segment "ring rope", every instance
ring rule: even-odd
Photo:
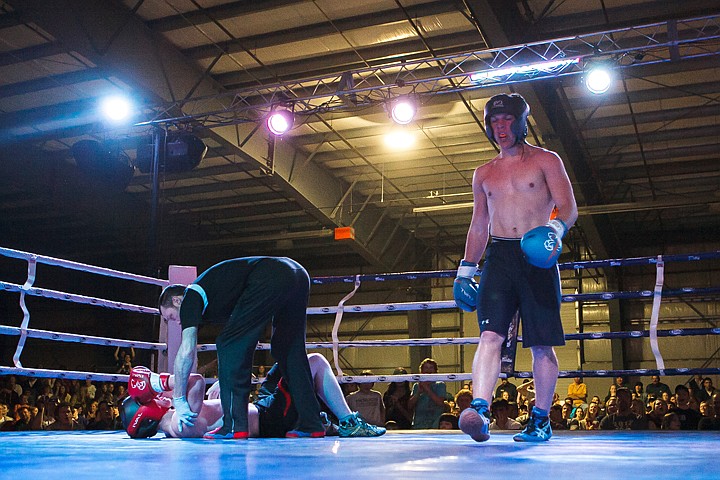
[[[163,287],[169,285],[169,281],[161,279],[124,272],[117,270],[66,260],[31,253],[7,248],[0,247],[0,254],[7,257],[21,259],[70,269],[128,280],[157,285]]]
[[[107,346],[112,346],[141,348],[161,351],[167,349],[166,343],[158,343],[126,340],[95,336],[74,334],[37,329],[26,329],[27,337],[49,340]],[[0,334],[9,335],[20,335],[22,328],[0,325]]]
[[[158,315],[158,309],[32,287],[37,262],[162,286],[168,285],[170,281],[151,278],[84,264],[31,254],[10,249],[0,248],[0,254],[28,261],[28,278],[24,286],[0,281],[0,290],[19,291],[23,300],[26,294]],[[345,307],[345,303],[357,290],[362,280],[382,281],[386,280],[453,277],[456,270],[430,272],[412,272],[377,275],[356,275],[352,277],[318,277],[312,281],[316,284],[354,281],[356,287],[335,307],[308,308],[308,314],[336,313],[336,323],[346,311],[358,312],[406,311],[410,310],[456,308],[455,302],[413,302]],[[0,334],[15,335],[71,342],[108,345],[133,346],[158,350],[168,348],[165,343],[138,342],[61,333],[27,328],[26,323],[23,328],[0,326]],[[720,287],[698,288],[691,287],[674,290],[662,290],[662,284],[656,279],[655,291],[623,292],[608,292],[591,294],[565,295],[562,300],[567,302],[649,297],[653,296],[654,304],[657,297],[663,295],[708,295],[720,292]],[[561,265],[561,269],[595,268],[606,266],[657,264],[662,269],[666,261],[691,261],[720,258],[720,251],[700,254],[634,258],[630,259],[577,262]],[[644,375],[684,375],[689,373],[714,374],[720,372],[718,368],[682,369],[571,371],[561,371],[560,377],[585,376]],[[56,370],[26,369],[20,365],[15,368],[9,367],[0,367],[0,375],[11,374],[115,381],[126,380],[128,376]],[[476,343],[478,338],[387,340],[339,342],[335,329],[337,347],[343,346],[438,345]],[[340,381],[362,383],[376,381],[409,381],[441,379],[448,380],[462,380],[471,378],[469,373],[451,374],[388,376],[363,376],[361,380],[356,377],[340,375]],[[633,331],[629,332],[596,332],[565,335],[568,340],[607,338],[637,338],[651,335],[651,331]],[[720,334],[720,329],[716,328],[700,329],[679,329],[654,331],[658,337],[670,336]],[[331,348],[332,343],[307,343],[308,348]],[[512,372],[511,376],[522,378],[531,377],[532,372]],[[214,349],[215,345],[201,345],[198,350]],[[259,349],[269,348],[268,344],[258,344]]]
[[[657,263],[657,256],[648,256],[623,259],[612,259],[558,263],[559,270],[586,269],[593,269],[605,267],[631,266],[638,265],[652,265]],[[407,272],[376,274],[368,274],[360,275],[360,281],[375,281],[380,282],[392,280],[414,280],[424,278],[454,278],[456,274],[456,269],[450,270],[441,270],[422,272]],[[707,260],[720,258],[720,250],[711,252],[667,255],[663,257],[665,263]],[[349,275],[345,276],[332,276],[312,277],[311,282],[318,285],[337,283],[354,283],[356,275]]]
[[[370,340],[339,341],[338,346],[342,348],[354,347],[358,348],[369,347],[404,346],[432,346],[455,345],[472,345],[478,343],[480,337],[462,337],[458,338],[436,338],[402,339]],[[650,331],[635,331],[620,332],[589,332],[565,334],[565,341],[608,339],[623,339],[649,337]],[[662,330],[657,331],[657,337],[666,337],[720,335],[720,327],[713,328],[701,328]],[[333,342],[317,342],[313,343],[307,342],[305,348],[314,349],[326,349],[333,348]],[[199,351],[209,351],[216,350],[215,344],[202,344],[197,346]],[[271,343],[258,343],[257,350],[271,350]],[[518,342],[522,342],[522,335],[517,335]]]
[[[22,288],[20,295],[19,303],[23,314],[23,319],[20,328],[20,338],[17,345],[16,350],[13,356],[13,364],[19,367],[22,367],[20,356],[24,347],[27,336],[27,331],[29,324],[30,316],[30,312],[27,307],[26,300],[27,291],[31,288],[34,283],[36,276],[37,263],[35,259],[27,259],[28,267],[28,273],[26,281]]]
[[[664,360],[660,351],[657,338],[658,338],[657,331],[660,307],[663,292],[664,274],[664,263],[662,259],[662,255],[658,256],[656,272],[656,279],[651,316],[650,323],[650,332],[649,336],[651,349],[655,358],[658,371],[664,371]]]
[[[76,303],[92,305],[140,313],[146,313],[159,315],[159,310],[154,307],[148,307],[94,297],[68,293],[54,290],[35,287],[27,287],[22,285],[0,281],[0,290],[21,293],[21,297],[25,294],[41,297]]]
[[[586,377],[590,378],[628,376],[648,376],[665,374],[663,376],[702,375],[720,375],[720,368],[669,368],[662,371],[655,369],[596,370],[561,370],[557,377],[562,378]],[[76,379],[80,380],[89,379],[100,381],[123,382],[128,381],[128,375],[118,374],[107,374],[92,372],[43,369],[7,367],[0,366],[0,375],[18,375],[42,378],[55,378]],[[410,374],[404,375],[342,376],[336,377],[340,383],[371,383],[375,382],[390,383],[409,381],[462,381],[471,379],[471,373],[453,373],[451,374]],[[499,378],[532,378],[532,371],[517,371],[512,375],[500,374]],[[262,383],[262,378],[253,379],[252,384]],[[213,384],[217,379],[211,378],[205,380]]]
[[[134,312],[159,314],[157,308],[144,307],[127,303],[108,300],[33,287],[36,278],[37,264],[40,263],[75,270],[161,286],[169,285],[169,281],[119,271],[61,259],[0,247],[0,254],[12,258],[24,260],[28,263],[28,273],[25,284],[21,285],[7,282],[0,282],[0,290],[3,290],[20,293],[19,303],[23,314],[23,320],[19,329],[20,337],[13,358],[13,364],[17,367],[22,368],[20,357],[24,348],[27,337],[30,318],[30,313],[25,300],[27,295],[38,296],[77,303],[94,305]]]
[[[458,305],[453,301],[429,301],[425,302],[405,302],[343,306],[343,313],[359,313],[405,311],[445,309],[455,309]],[[562,301],[568,303],[583,301],[603,301],[615,299],[628,299],[651,298],[655,292],[651,290],[637,291],[607,292],[579,294],[568,294],[562,296]],[[720,287],[704,287],[700,288],[690,287],[664,290],[663,295],[668,296],[699,295],[711,295],[720,293]],[[308,315],[335,314],[338,310],[338,306],[325,306],[323,307],[310,307],[306,310]]]
[[[338,332],[344,311],[344,305],[346,301],[352,298],[361,285],[360,278],[360,274],[355,277],[354,289],[350,292],[341,300],[336,308],[336,315],[331,335],[332,341],[331,345],[335,367],[338,375],[341,376],[343,375],[342,369],[339,362],[339,347]]]

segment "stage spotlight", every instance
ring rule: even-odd
[[[129,119],[132,113],[133,108],[132,103],[127,97],[121,96],[110,96],[112,97],[107,97],[101,100],[100,107],[103,116],[108,120],[115,123],[120,123]]]
[[[391,118],[397,123],[403,125],[410,123],[414,119],[417,109],[414,101],[408,98],[400,98],[393,102],[391,110]]]
[[[388,148],[395,150],[403,150],[411,148],[415,142],[415,137],[410,133],[406,131],[400,130],[395,130],[385,135],[385,143]]]
[[[287,110],[281,109],[279,110],[275,110],[267,117],[267,125],[271,133],[275,135],[282,135],[292,128],[294,122],[293,113]]]
[[[591,65],[586,69],[585,80],[586,86],[591,93],[596,94],[602,94],[608,91],[612,82],[612,77],[609,68],[604,65],[596,64],[598,65]]]

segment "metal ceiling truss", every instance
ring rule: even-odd
[[[428,59],[394,63],[308,79],[249,88],[217,95],[189,99],[167,106],[151,120],[137,125],[198,123],[208,127],[260,121],[274,108],[289,107],[296,115],[309,115],[334,111],[346,111],[370,107],[403,95],[425,96],[477,89],[490,86],[580,74],[588,61],[602,60],[612,62],[617,69],[717,55],[720,51],[720,14],[616,29],[595,33]],[[202,103],[212,101],[229,102],[225,109],[177,117],[163,118],[159,117],[174,108],[192,106],[191,110],[202,112]],[[544,68],[542,64],[571,58],[578,60]],[[535,66],[540,68],[519,74],[512,67]],[[480,72],[487,74],[483,80],[470,78]]]

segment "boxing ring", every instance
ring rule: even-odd
[[[714,459],[720,449],[720,436],[715,432],[690,432],[648,431],[642,432],[558,431],[546,445],[513,443],[510,432],[493,433],[489,442],[477,444],[459,431],[390,431],[380,438],[268,439],[221,442],[198,439],[172,439],[159,436],[144,440],[131,440],[124,431],[32,432],[0,432],[3,478],[10,478],[28,472],[35,474],[69,474],[77,478],[90,478],[106,472],[185,477],[241,478],[296,475],[306,478],[334,478],[344,471],[356,478],[376,478],[387,474],[401,478],[433,478],[469,474],[481,478],[542,472],[543,477],[607,478],[617,476],[638,478],[717,477]],[[28,263],[25,284],[0,281],[0,290],[19,294],[19,305],[24,315],[20,326],[0,325],[0,334],[18,338],[12,366],[0,365],[0,374],[120,382],[127,381],[127,375],[25,367],[21,361],[27,338],[90,345],[130,347],[157,352],[156,371],[168,371],[179,343],[179,327],[160,322],[159,338],[148,341],[127,340],[32,328],[27,295],[157,317],[156,308],[34,286],[39,263],[148,285],[156,291],[171,283],[189,283],[196,275],[195,267],[171,267],[167,281],[0,247],[0,255]],[[563,295],[563,302],[605,301],[615,299],[653,299],[649,330],[578,333],[566,334],[567,341],[648,337],[657,367],[653,369],[580,371],[562,370],[559,377],[608,377],[638,375],[719,375],[719,368],[666,368],[657,338],[706,335],[720,335],[720,328],[657,329],[662,298],[687,295],[716,298],[720,287],[667,289],[663,283],[665,263],[706,261],[720,258],[720,252],[567,263],[560,269],[592,269],[651,264],[657,270],[654,288],[646,290]],[[456,270],[312,278],[313,284],[347,283],[351,291],[334,306],[308,308],[308,315],[335,315],[331,342],[307,343],[309,349],[331,349],[339,382],[392,382],[431,380],[454,381],[470,379],[470,373],[354,376],[345,375],[338,361],[339,349],[396,346],[476,345],[478,337],[348,341],[338,340],[343,317],[357,313],[457,309],[453,300],[359,305],[347,305],[363,282],[453,278]],[[502,377],[531,378],[531,372],[514,370],[514,344],[504,353]],[[202,343],[198,351],[213,351],[216,346]],[[260,343],[257,349],[266,351],[270,345]]]

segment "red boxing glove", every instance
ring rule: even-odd
[[[169,373],[156,374],[145,367],[140,366],[132,368],[128,382],[128,395],[138,400],[139,403],[144,404],[153,400],[160,392],[172,390],[169,386]]]
[[[153,400],[145,404],[140,404],[135,398],[127,397],[122,403],[120,413],[122,423],[128,434],[131,438],[145,438],[154,436],[157,433],[160,421],[164,415],[169,410],[169,406],[162,405],[160,402]]]

